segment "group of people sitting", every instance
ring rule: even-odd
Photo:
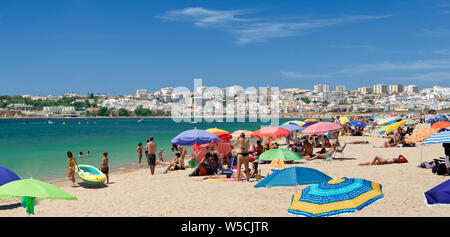
[[[408,126],[404,129],[400,127],[395,130],[393,135],[388,135],[382,136],[386,139],[383,146],[384,148],[391,147],[400,147],[415,146],[415,144],[410,144],[406,142],[406,136],[412,134],[414,130],[414,126]]]

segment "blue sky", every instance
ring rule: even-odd
[[[134,93],[136,89],[144,88],[154,91],[160,88],[181,86],[193,88],[193,78],[203,78],[203,84],[207,86],[227,87],[232,85],[251,86],[277,86],[281,88],[301,88],[312,89],[314,84],[346,85],[350,89],[381,83],[391,84],[395,83],[414,84],[420,87],[450,86],[450,1],[439,0],[367,1],[201,1],[177,1],[45,0],[39,1],[1,0],[0,8],[0,94],[16,95],[29,94],[45,95],[72,92],[86,94],[91,92],[115,95]]]

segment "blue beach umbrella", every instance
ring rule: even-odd
[[[0,167],[0,186],[4,185],[5,184],[16,180],[20,180],[21,178],[16,174],[12,171],[6,168],[2,167]]]
[[[424,193],[425,195],[426,201],[428,205],[439,204],[450,204],[450,180],[448,180],[444,182],[431,189]]]
[[[188,130],[181,133],[171,140],[171,143],[174,144],[184,146],[188,146],[196,144],[199,145],[204,144],[208,144],[212,142],[220,142],[221,140],[220,138],[213,134],[207,131],[195,129],[191,129],[193,130]]]
[[[303,126],[303,127],[307,127],[316,123],[318,122],[306,122]]]
[[[311,168],[301,167],[293,167],[284,169],[274,173],[268,176],[259,182],[254,186],[255,188],[262,187],[287,186],[291,186],[313,184],[326,182],[332,179],[332,178],[325,174],[317,170]]]
[[[350,126],[360,127],[364,127],[367,125],[363,123],[358,121],[354,121],[347,124]]]
[[[306,216],[309,217],[316,217],[337,215],[341,214],[354,212],[363,208],[384,197],[381,184],[376,183],[368,180],[343,177],[345,178],[334,179],[324,183],[316,184],[307,187],[294,194],[288,212],[293,214]]]
[[[286,129],[290,131],[301,131],[305,128],[295,124],[287,124],[285,125],[278,126],[285,129]]]
[[[425,145],[426,144],[444,143],[450,143],[450,131],[446,131],[442,132],[436,133],[431,136],[421,143]]]

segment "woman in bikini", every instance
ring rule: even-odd
[[[76,187],[75,182],[75,163],[77,167],[78,166],[77,162],[71,151],[68,151],[67,153],[68,161],[68,165],[66,169],[64,170],[67,171],[68,169],[68,176],[67,176],[72,183],[72,187]]]
[[[249,154],[250,142],[248,138],[245,138],[245,134],[241,133],[239,138],[237,139],[233,145],[233,147],[240,145],[239,148],[237,158],[238,159],[237,166],[238,164],[237,171],[237,177],[241,177],[241,167],[243,163],[245,165],[244,166],[246,177],[250,177],[249,170]],[[246,180],[249,181],[249,179]]]
[[[395,156],[392,160],[385,159],[378,156],[375,156],[372,162],[360,163],[359,166],[379,165],[389,164],[398,163],[403,163],[404,161],[403,162],[399,162],[400,159],[405,160],[407,159],[402,155],[400,155],[396,158]]]
[[[312,157],[310,156],[305,156],[304,158],[307,160],[323,159],[330,160],[332,159],[332,156],[336,150],[338,144],[334,143],[330,146],[332,146],[330,150],[326,151],[325,148],[322,148],[322,150],[314,154],[316,155]]]
[[[139,143],[138,146],[137,150],[139,161],[138,159],[138,163],[141,163],[142,156],[143,150],[142,143]]]

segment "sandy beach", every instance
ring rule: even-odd
[[[117,217],[176,217],[181,216],[202,217],[295,217],[287,212],[295,187],[253,188],[257,181],[249,182],[202,182],[203,177],[187,177],[192,169],[171,172],[163,174],[164,168],[157,168],[154,176],[150,176],[149,168],[143,167],[132,170],[114,172],[110,174],[111,184],[98,188],[91,188],[84,185],[80,179],[76,177],[81,186],[72,189],[67,181],[53,183],[77,197],[76,201],[54,200],[42,200],[36,207],[34,217],[90,217],[94,216]],[[444,156],[443,144],[403,148],[373,148],[383,144],[384,138],[375,135],[359,137],[340,137],[341,142],[368,140],[370,144],[349,144],[344,152],[344,158],[340,159],[340,153],[334,161],[305,161],[295,165],[317,169],[334,178],[345,177],[367,179],[381,184],[385,197],[379,200],[360,211],[342,216],[361,217],[442,217],[450,215],[449,207],[439,206],[429,207],[424,204],[424,192],[448,179],[448,176],[440,176],[433,174],[431,170],[417,167],[421,160],[429,160]],[[25,209],[19,205],[17,199],[0,200],[0,217],[16,217],[27,216]],[[376,154],[390,160],[400,154],[404,155],[410,163],[360,167],[358,163],[371,161]],[[269,171],[269,164],[259,165],[264,177]],[[430,126],[427,124],[420,124],[417,128]],[[306,187],[297,185],[297,189]]]

